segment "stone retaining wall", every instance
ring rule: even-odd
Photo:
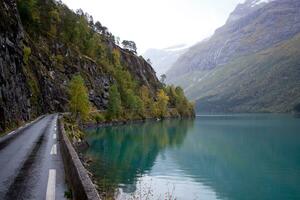
[[[60,117],[58,120],[59,133],[61,153],[64,164],[65,173],[67,182],[72,192],[73,200],[100,200],[99,195],[86,170],[82,164],[77,154],[65,132],[62,118]]]

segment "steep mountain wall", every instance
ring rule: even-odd
[[[15,2],[8,0],[4,0],[0,2],[0,64],[0,132],[6,127],[6,124],[11,124],[20,120],[28,120],[30,117],[30,110],[29,91],[28,87],[26,83],[26,78],[22,66],[22,57],[23,53],[21,43],[24,35],[20,20],[17,14],[18,12],[16,8]]]
[[[299,97],[300,91],[298,90],[300,78],[296,78],[299,73],[299,50],[300,16],[300,1],[296,0],[272,0],[268,1],[248,0],[243,4],[239,4],[229,18],[224,26],[218,29],[212,37],[207,41],[202,42],[189,49],[185,54],[180,57],[167,74],[168,82],[180,85],[184,88],[187,96],[197,102],[198,112],[292,112],[294,108],[300,101]]]
[[[280,0],[272,1],[269,3],[251,7],[251,2],[256,0],[250,0],[243,4],[238,6],[224,26],[216,30],[215,34],[209,40],[194,46],[177,60],[177,61],[167,73],[170,80],[172,80],[179,75],[198,70],[212,69],[218,66],[221,66],[229,62],[238,57],[248,55],[269,47],[277,43],[290,38],[300,32],[300,14],[299,10],[300,6],[300,1],[296,0]]]
[[[99,109],[106,109],[108,101],[108,91],[111,84],[115,82],[114,77],[107,71],[107,67],[105,63],[101,64],[88,57],[83,54],[72,44],[67,44],[56,38],[50,37],[47,34],[32,38],[32,33],[28,33],[22,25],[18,11],[14,0],[4,0],[0,2],[0,46],[0,132],[16,125],[20,122],[28,120],[43,113],[54,112],[63,112],[67,110],[68,98],[67,86],[69,81],[74,74],[81,74],[89,91],[89,97],[94,106]],[[154,94],[161,84],[156,77],[153,69],[144,59],[126,50],[120,48],[108,40],[103,40],[102,44],[108,52],[112,52],[117,49],[120,53],[120,61],[122,66],[126,68],[137,83],[148,87],[150,91]]]
[[[25,67],[27,76],[31,87],[31,93],[33,106],[42,109],[37,112],[65,111],[68,97],[67,92],[67,88],[68,82],[74,74],[80,74],[82,75],[89,90],[89,96],[90,100],[98,109],[102,109],[106,108],[108,101],[108,93],[109,87],[114,81],[114,79],[110,73],[105,72],[105,66],[100,65],[88,57],[81,54],[62,43],[55,41],[41,41],[39,44],[41,43],[47,47],[51,47],[50,53],[52,56],[47,55],[48,53],[40,46],[36,45],[27,38],[25,45],[30,47],[32,51],[29,62]],[[115,48],[119,49],[121,53],[121,62],[127,67],[131,74],[140,84],[148,86],[153,92],[160,86],[160,84],[156,77],[153,69],[145,60],[134,55],[132,53],[110,44],[111,51]],[[52,58],[58,55],[64,55],[64,61],[60,62]]]

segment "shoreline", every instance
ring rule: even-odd
[[[147,122],[152,122],[168,120],[175,119],[181,119],[179,120],[186,119],[194,119],[197,117],[195,116],[191,117],[166,117],[162,119],[155,118],[151,118],[135,120],[119,120],[108,122],[103,122],[98,124],[92,123],[87,123],[83,125],[83,130],[95,128],[101,128],[113,126],[119,126],[131,124],[139,124]],[[76,151],[80,160],[84,167],[87,171],[89,176],[96,188],[100,196],[105,195],[105,192],[104,195],[100,189],[99,191],[100,185],[99,187],[98,183],[95,178],[95,175],[91,172],[89,168],[90,164],[94,162],[94,161],[84,154],[84,151],[88,149],[89,148],[89,144],[86,139],[86,135],[83,140],[79,142],[73,143],[75,151]]]
[[[98,123],[91,123],[93,122],[83,124],[83,129],[98,128],[112,126],[118,126],[123,125],[134,124],[143,123],[149,121],[161,121],[173,119],[194,119],[198,116],[196,114],[195,116],[185,117],[181,117],[175,116],[171,117],[157,118],[148,118],[144,119],[126,120],[119,120],[103,122],[96,124]]]

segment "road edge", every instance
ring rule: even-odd
[[[47,115],[42,115],[40,116],[34,120],[30,122],[29,122],[22,126],[12,131],[1,137],[0,138],[0,150],[4,148],[5,146],[9,144],[9,142],[18,136],[18,135],[22,134],[22,132],[30,127],[45,117]]]
[[[74,200],[100,200],[100,197],[86,170],[81,162],[77,153],[73,147],[70,141],[65,132],[63,120],[61,115],[59,115],[58,120],[59,135],[62,158],[64,165],[66,180],[72,192],[72,196]]]

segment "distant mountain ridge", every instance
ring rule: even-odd
[[[158,77],[163,74],[165,74],[181,55],[187,51],[188,47],[189,46],[185,44],[182,44],[178,45],[162,49],[157,49],[151,48],[153,49],[148,49],[143,55],[144,58],[149,59],[150,59],[153,67]]]
[[[269,3],[275,0],[248,0],[244,2],[246,3],[240,4],[235,8],[234,12],[231,13],[227,21],[227,23],[230,23],[240,19],[248,15],[252,12],[263,7],[267,3]]]
[[[195,45],[182,55],[178,59],[167,73],[168,82],[181,85],[185,90],[187,95],[196,102],[199,112],[291,112],[300,102],[300,93],[299,89],[300,78],[294,78],[295,74],[300,76],[300,64],[299,66],[300,55],[298,50],[300,46],[299,40],[300,26],[300,0],[248,0],[243,4],[239,4],[236,8],[230,15],[225,25],[215,31],[214,35],[208,40]],[[292,91],[293,100],[289,97],[283,98]],[[279,72],[285,75],[283,79],[280,78]],[[272,56],[270,53],[276,53],[277,57]],[[264,79],[272,81],[264,83]],[[279,103],[275,99],[281,99]],[[285,88],[288,84],[290,88]],[[282,91],[283,88],[287,90]]]

